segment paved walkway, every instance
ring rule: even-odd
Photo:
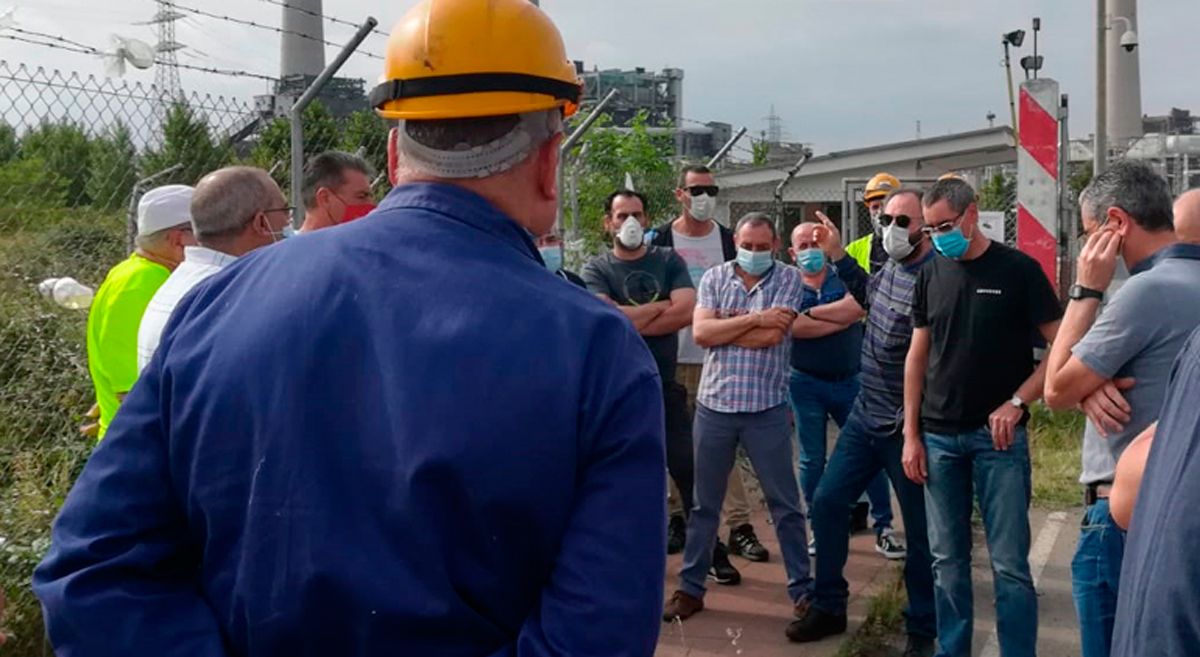
[[[664,625],[656,657],[703,657],[721,655],[741,655],[745,657],[764,657],[789,656],[821,657],[834,655],[845,638],[853,635],[865,617],[866,603],[875,584],[896,579],[900,562],[891,562],[874,552],[874,532],[867,531],[852,537],[846,573],[850,586],[850,624],[846,635],[803,646],[789,643],[784,633],[792,618],[792,608],[785,589],[786,580],[773,527],[768,524],[765,512],[755,513],[753,522],[760,539],[771,552],[771,562],[760,564],[751,563],[738,557],[731,558],[742,574],[742,584],[734,587],[719,586],[710,582],[704,611],[685,622]],[[674,555],[668,561],[666,592],[668,597],[677,587],[681,557]],[[727,533],[727,528],[722,528],[722,539]]]

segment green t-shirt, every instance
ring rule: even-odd
[[[135,254],[110,270],[95,296],[90,309],[87,330],[87,344],[89,368],[96,392],[96,397],[100,410],[99,437],[103,438],[119,406],[118,394],[128,393],[138,377],[137,356],[137,334],[142,317],[153,295],[170,275],[168,268]]]

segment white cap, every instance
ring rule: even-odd
[[[184,185],[168,185],[153,189],[144,194],[140,200],[138,208],[137,225],[139,235],[147,235],[192,222],[190,207],[194,191],[192,187]]]

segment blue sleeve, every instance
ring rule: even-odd
[[[199,547],[191,543],[185,515],[176,495],[169,469],[167,438],[162,419],[170,397],[159,392],[171,388],[162,382],[161,349],[124,402],[107,435],[95,451],[69,495],[53,527],[51,550],[34,573],[33,588],[43,605],[48,633],[59,655],[78,657],[121,657],[131,655],[227,657],[218,621],[197,587]]]
[[[666,546],[663,525],[666,514],[666,476],[662,389],[653,360],[640,338],[629,328],[624,339],[628,346],[604,360],[606,373],[588,386],[599,401],[594,407],[585,399],[581,411],[585,440],[591,443],[586,463],[582,467],[576,502],[556,565],[543,590],[540,606],[526,622],[517,641],[517,654],[522,657],[636,657],[653,654],[661,624]]]
[[[845,285],[847,289],[863,309],[868,307],[867,290],[870,276],[857,262],[853,257],[848,255],[833,264],[839,277]]]

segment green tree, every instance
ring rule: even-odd
[[[371,165],[377,174],[385,172],[387,164],[387,142],[388,124],[373,111],[366,110],[356,112],[346,119],[343,126],[340,147],[344,151],[356,153],[363,148],[363,156]]]
[[[120,208],[124,206],[137,180],[136,149],[132,141],[129,130],[122,124],[118,123],[108,131],[106,135],[95,140],[92,144],[90,175],[87,187],[88,194],[92,201],[93,206],[107,210]]]
[[[765,140],[756,140],[752,141],[752,162],[753,166],[764,166],[768,164],[770,151],[770,143]]]
[[[1011,216],[1015,216],[1016,196],[1017,181],[1015,176],[999,172],[983,184],[979,191],[979,209],[985,211],[1002,211]]]
[[[67,121],[57,122],[43,121],[40,125],[27,133],[21,141],[22,158],[40,161],[52,177],[62,181],[65,186],[65,204],[71,206],[85,205],[90,202],[87,192],[87,183],[90,169],[91,143],[84,129],[78,124]]]
[[[269,170],[275,170],[275,180],[286,190],[289,184],[291,149],[291,125],[288,117],[279,117],[270,122],[260,135],[257,144],[251,153],[250,160],[253,165]],[[312,156],[337,147],[340,141],[339,131],[337,123],[326,107],[319,101],[315,101],[305,109],[302,117],[305,161]]]
[[[19,149],[19,144],[16,131],[13,127],[4,122],[0,122],[0,164],[6,163],[11,161],[17,157]]]
[[[1088,161],[1078,165],[1072,165],[1069,170],[1068,185],[1072,195],[1072,202],[1076,201],[1083,190],[1090,183],[1094,173],[1094,165],[1092,161]]]
[[[580,235],[585,241],[585,248],[589,254],[601,250],[609,241],[603,226],[603,202],[612,191],[625,187],[626,174],[630,175],[638,192],[646,196],[652,225],[656,225],[675,215],[677,209],[674,195],[676,171],[670,160],[673,154],[673,141],[670,135],[654,135],[648,131],[646,113],[638,113],[627,130],[613,128],[609,116],[602,116],[583,139],[580,149],[586,144],[587,154],[573,166],[578,166],[578,194],[579,214],[577,218]],[[571,175],[569,162],[566,176]]]
[[[233,152],[231,146],[212,132],[205,117],[193,110],[184,103],[177,103],[169,109],[163,125],[163,141],[160,148],[148,151],[142,159],[141,168],[143,174],[150,175],[167,169],[177,164],[183,165],[179,171],[158,180],[157,184],[182,184],[193,185],[204,175],[233,161]]]

